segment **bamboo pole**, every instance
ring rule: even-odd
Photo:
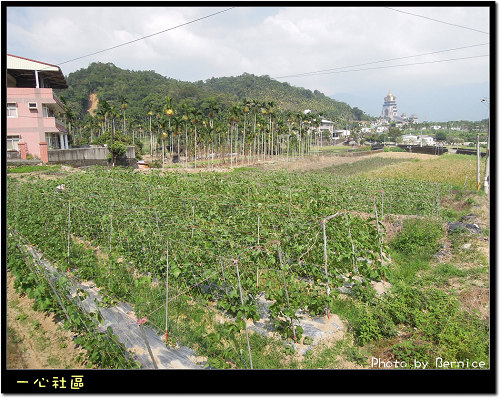
[[[324,250],[324,261],[325,259],[324,266],[325,273],[327,280],[327,295],[330,296],[331,289],[330,288],[330,281],[328,273],[328,260],[327,245],[326,226],[326,222],[327,222],[331,219],[341,214],[342,214],[342,212],[338,212],[333,215],[331,215],[325,218],[321,221],[322,225],[323,232]],[[330,318],[330,309],[328,305],[327,310],[327,317]]]
[[[246,320],[246,316],[244,314],[245,331],[246,335],[247,345],[250,361],[250,365],[251,369],[253,369],[253,365],[251,351],[248,332],[247,324]],[[238,260],[233,260],[236,267],[238,282],[239,289],[240,295],[241,305],[244,306],[243,296],[240,277],[238,264]]]
[[[165,309],[166,318],[165,323],[165,343],[167,343],[168,339],[168,306],[169,286],[169,243],[167,240],[167,254],[166,263],[167,261],[166,268],[166,299],[165,304],[166,302]]]
[[[285,291],[285,295],[287,303],[288,308],[290,311],[290,305],[289,298],[284,270],[283,262],[282,259],[282,255],[279,242],[277,242],[278,253],[280,262],[283,280],[284,287]],[[295,344],[296,341],[296,335],[295,326],[292,318],[291,320],[292,329],[293,333],[293,338]]]
[[[111,262],[110,257],[111,259],[112,245],[112,233],[113,229],[112,218],[112,212],[110,215],[110,230],[109,249],[108,269],[108,289],[110,289],[111,275]]]
[[[374,210],[376,218],[377,229],[377,233],[379,244],[379,253],[382,266],[384,261],[383,257],[382,246],[382,241],[383,241],[380,236],[379,222],[377,208],[376,204],[376,200],[377,199],[373,198],[374,204]],[[385,276],[385,271],[383,271],[383,283],[385,284],[386,281]]]
[[[257,246],[260,247],[260,215],[258,215],[257,226],[257,230],[258,234],[257,239]],[[259,266],[257,261],[256,283],[256,287],[258,288],[259,284]]]
[[[68,203],[68,222],[67,241],[67,261],[68,269],[69,271],[70,255],[70,250],[71,230],[71,220],[70,216],[71,212],[71,203],[69,198]]]
[[[347,213],[344,213],[347,226],[348,234],[350,239],[352,252],[353,256],[352,264],[353,268],[354,269],[356,262],[356,258],[355,249],[351,232],[348,218]]]
[[[153,365],[155,369],[159,369],[158,368],[150,346],[145,333],[142,325],[145,321],[145,319],[140,321],[139,322],[139,326],[141,333],[143,339],[146,345],[147,349],[152,361]]]

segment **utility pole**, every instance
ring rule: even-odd
[[[490,164],[490,105],[489,98],[483,98],[482,97],[481,102],[487,104],[488,110],[488,132],[487,147],[486,160],[484,178],[484,190],[487,195],[489,192],[489,176],[490,172],[489,171],[490,167],[489,162]]]
[[[481,158],[480,144],[479,137],[480,137],[478,132],[477,137],[476,149],[477,161],[477,178],[476,180],[477,184],[477,188],[478,192],[480,190],[481,182],[480,172]]]

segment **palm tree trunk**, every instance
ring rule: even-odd
[[[197,129],[195,124],[194,131],[195,135],[194,136],[194,166],[196,170],[197,164]]]
[[[150,116],[149,120],[149,124],[150,140],[150,155],[152,158],[153,142],[152,138],[151,121],[151,116]]]
[[[185,165],[187,168],[188,156],[188,138],[187,125],[186,123],[185,132]]]

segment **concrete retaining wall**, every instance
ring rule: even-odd
[[[66,164],[76,167],[96,165],[106,166],[110,164],[108,160],[109,151],[107,147],[91,147],[89,148],[74,148],[62,150],[49,150],[48,155],[49,163],[58,164]],[[127,151],[124,156],[118,159],[116,165],[125,166],[130,166],[137,168],[137,162],[135,158],[135,146],[127,146]]]

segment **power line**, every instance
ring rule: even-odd
[[[489,32],[487,32],[472,28],[461,25],[451,23],[439,20],[425,16],[404,11],[396,9],[389,7],[384,7],[386,8],[397,12],[406,14],[426,19],[436,22],[441,23],[448,25],[462,28],[474,31],[485,34],[489,34]]]
[[[456,58],[441,60],[429,61],[409,63],[410,64],[389,65],[376,67],[357,69],[353,69],[327,72],[323,73],[318,73],[315,75],[308,75],[310,76],[314,76],[328,74],[344,73],[351,72],[364,71],[368,70],[383,69],[398,67],[410,66],[428,64],[446,62],[461,60],[485,57],[490,56],[487,54],[482,55]],[[299,77],[297,76],[288,76],[291,77]]]
[[[407,56],[388,59],[368,62],[365,63],[327,69],[311,72],[306,72],[298,74],[288,75],[276,77],[276,79],[282,78],[295,77],[306,76],[310,75],[323,74],[326,72],[342,69],[350,68],[367,65],[398,60],[429,55],[437,54],[439,53],[452,51],[481,46],[487,45],[490,43],[482,43],[468,46],[453,48],[452,49],[440,50],[426,53],[418,54]]]
[[[117,45],[99,51],[61,62],[55,64],[60,65],[65,64],[70,62],[101,53],[117,48],[148,38],[170,31],[179,28],[202,20],[228,11],[236,7],[231,7],[226,9],[201,17],[173,27],[145,36]]]

